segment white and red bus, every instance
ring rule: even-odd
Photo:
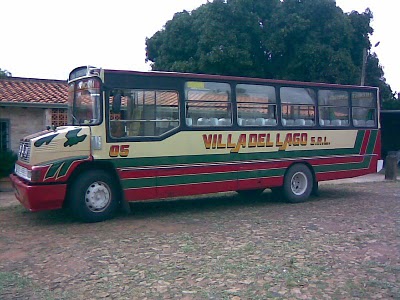
[[[380,141],[378,89],[370,87],[338,85],[223,76],[160,72],[146,72],[107,70],[91,67],[81,67],[73,70],[69,77],[69,125],[31,135],[21,140],[19,156],[12,179],[16,196],[25,207],[32,211],[69,207],[75,215],[87,222],[101,221],[112,217],[120,205],[128,202],[161,199],[182,196],[231,191],[256,195],[268,187],[291,202],[304,202],[317,187],[319,181],[353,177],[376,172],[380,162]]]

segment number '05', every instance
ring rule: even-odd
[[[119,157],[117,156],[123,157],[127,157],[129,154],[129,145],[113,145],[110,147],[109,156],[112,157]]]

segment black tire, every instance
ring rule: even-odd
[[[243,190],[238,190],[237,192],[241,197],[246,198],[253,198],[258,197],[262,194],[265,189],[262,188],[262,189]]]
[[[318,195],[319,197],[319,185],[318,181],[314,181],[313,186],[312,192],[311,193],[312,195],[317,197]]]
[[[295,164],[286,173],[284,178],[283,195],[288,202],[293,203],[298,203],[306,201],[309,197],[313,189],[313,178],[312,173],[306,165],[302,164]]]
[[[102,170],[88,170],[79,175],[70,186],[69,195],[69,206],[72,214],[81,220],[81,221],[90,223],[103,221],[111,218],[116,214],[120,194],[113,176]]]

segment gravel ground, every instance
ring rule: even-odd
[[[275,198],[267,191],[258,199],[244,199],[233,193],[160,202],[133,204],[133,214],[120,216],[110,221],[94,224],[81,224],[61,211],[34,213],[27,212],[12,199],[0,208],[0,299],[233,299],[400,299],[400,182],[382,181],[378,182],[330,184],[320,186],[320,196],[300,204],[287,204]],[[6,203],[8,192],[0,194],[0,202]]]

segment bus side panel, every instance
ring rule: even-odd
[[[185,196],[214,193],[230,191],[235,191],[237,186],[237,180],[230,180],[232,181],[214,182],[209,182],[189,184],[178,185],[172,186],[162,186],[157,188],[159,198],[167,198],[172,197]]]
[[[284,174],[293,163],[307,163],[312,167],[316,175],[316,180],[320,181],[359,176],[375,172],[379,149],[379,130],[358,130],[345,144],[349,147],[335,148],[330,145],[324,149],[315,149],[311,147],[301,150],[241,153],[233,153],[221,155],[184,155],[129,158],[114,161],[121,178],[121,183],[127,201],[145,200],[210,193],[275,187],[283,185]],[[332,142],[341,137],[336,135],[331,138]]]
[[[376,173],[377,162],[379,158],[380,136],[379,130],[366,130],[364,131],[360,130],[359,134],[363,134],[363,138],[362,143],[357,155],[349,157],[349,160],[344,161],[333,159],[329,161],[325,161],[324,165],[320,165],[314,162],[313,165],[316,175],[317,181],[321,181],[355,177],[373,173]]]

